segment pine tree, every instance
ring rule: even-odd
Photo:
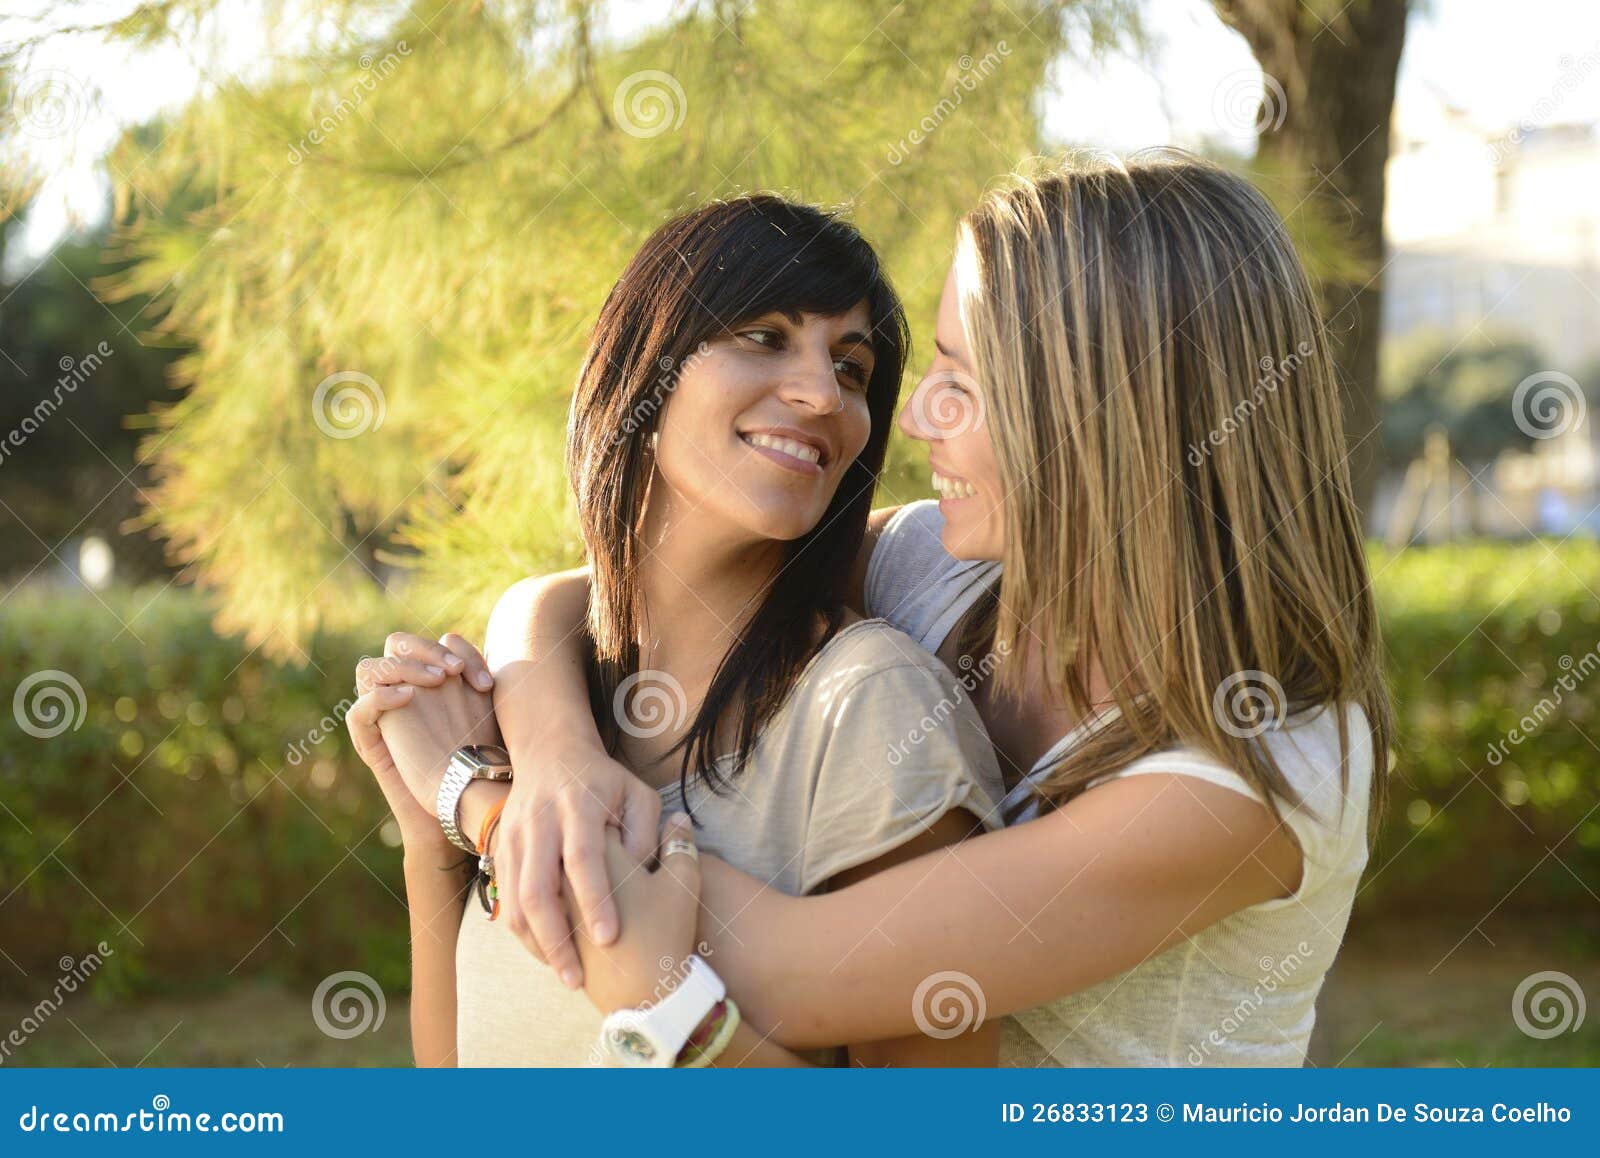
[[[147,516],[219,607],[218,624],[277,654],[300,655],[317,626],[368,623],[379,613],[421,630],[480,629],[495,595],[515,579],[579,559],[562,459],[566,404],[590,323],[633,249],[668,216],[708,198],[763,188],[843,208],[885,254],[925,346],[957,219],[993,178],[1042,146],[1035,106],[1052,62],[1126,38],[1135,25],[1123,0],[953,6],[916,0],[881,9],[847,0],[682,6],[643,34],[621,32],[603,3],[435,3],[322,5],[333,33],[242,78],[219,75],[161,136],[129,133],[115,151],[117,256],[134,259],[114,293],[151,295],[159,329],[194,348],[175,368],[182,396],[164,408],[142,451],[156,470]],[[147,4],[112,31],[135,40],[177,35],[205,4]],[[904,449],[885,477],[884,499],[911,496]],[[178,201],[193,207],[182,215],[149,210]]]

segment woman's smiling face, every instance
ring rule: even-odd
[[[788,542],[813,530],[826,512],[848,467],[865,448],[872,428],[867,391],[875,363],[868,306],[863,301],[839,316],[772,313],[737,325],[686,358],[658,426],[655,466],[669,497],[669,526],[692,511],[716,517],[738,536]]]
[[[899,415],[898,425],[905,435],[928,444],[934,486],[945,523],[941,538],[946,550],[959,559],[996,560],[1002,557],[1004,542],[1003,502],[1005,497],[998,462],[988,433],[986,407],[962,320],[957,265],[952,265],[942,295],[935,330],[936,357]]]

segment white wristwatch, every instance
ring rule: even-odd
[[[602,1024],[600,1045],[602,1054],[621,1066],[633,1068],[671,1068],[694,1031],[727,992],[723,981],[701,957],[691,954],[683,977],[665,997],[647,1007],[617,1010],[607,1016]]]

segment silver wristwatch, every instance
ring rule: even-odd
[[[498,745],[467,745],[456,750],[452,755],[439,787],[436,804],[436,814],[445,835],[455,846],[469,853],[478,852],[459,829],[459,807],[461,796],[472,781],[480,779],[508,782],[512,779],[512,769],[508,752]]]

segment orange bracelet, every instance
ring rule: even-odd
[[[480,829],[480,838],[477,846],[481,855],[486,855],[488,851],[488,842],[492,829],[504,808],[507,799],[502,799],[492,806],[486,814]]]
[[[497,919],[499,911],[498,889],[494,874],[493,859],[489,851],[489,843],[497,826],[506,801],[502,799],[489,809],[480,828],[480,838],[478,844],[480,859],[480,869],[487,878],[484,894],[489,904],[488,920],[492,922]]]

